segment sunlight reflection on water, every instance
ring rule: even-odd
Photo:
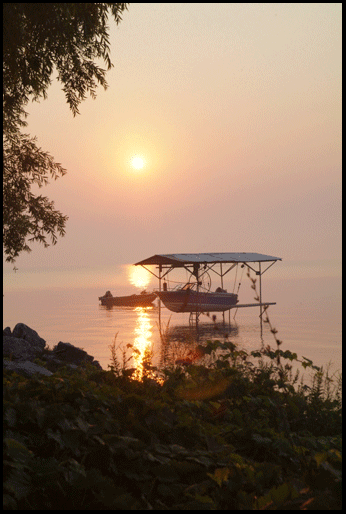
[[[158,326],[158,307],[135,309],[114,307],[111,311],[99,305],[98,298],[104,291],[99,288],[85,289],[40,290],[5,292],[3,316],[3,326],[13,329],[16,324],[21,322],[36,330],[51,348],[60,341],[69,342],[85,350],[99,361],[103,368],[107,370],[110,363],[109,347],[117,333],[117,341],[125,346],[129,344],[138,352],[135,356],[142,366],[145,351],[153,349],[153,365],[158,365],[161,357],[161,344]],[[273,306],[269,311],[271,321],[278,330],[279,339],[283,340],[282,350],[290,350],[313,360],[316,365],[323,365],[332,360],[336,369],[341,369],[341,300],[340,285],[337,279],[318,279],[295,281],[265,281],[265,299],[277,301],[277,305]],[[229,339],[238,344],[248,351],[259,349],[261,342],[257,308],[239,310],[235,320],[231,317],[232,330]],[[165,325],[170,320],[171,327],[188,326],[188,314],[173,314],[163,308],[162,320]],[[265,325],[264,330],[264,343],[276,348],[274,338]],[[210,317],[202,320],[211,323]],[[218,313],[217,319],[219,323],[221,318]],[[129,293],[124,287],[124,295]],[[208,338],[214,334],[205,334]]]
[[[136,307],[134,310],[137,315],[136,324],[134,331],[134,339],[133,348],[134,350],[132,356],[137,370],[136,374],[136,378],[140,379],[142,377],[144,369],[143,367],[145,359],[150,356],[152,348],[153,342],[152,338],[153,334],[152,330],[153,326],[150,319],[149,313],[152,308]]]

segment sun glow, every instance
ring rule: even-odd
[[[138,170],[142,169],[144,167],[145,163],[144,159],[141,157],[137,155],[131,159],[131,163],[132,167]]]
[[[130,266],[128,270],[129,280],[131,284],[139,288],[146,288],[149,284],[151,276],[149,272],[145,269],[140,266]]]

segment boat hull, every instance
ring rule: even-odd
[[[228,310],[238,302],[238,297],[235,293],[215,292],[211,293],[199,292],[189,289],[188,290],[168,291],[155,292],[167,308],[173,312],[219,312]]]
[[[99,297],[101,305],[108,306],[140,307],[152,306],[153,303],[156,297],[156,293],[147,293],[149,294],[144,294],[118,297],[108,296]]]

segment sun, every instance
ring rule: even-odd
[[[144,159],[141,157],[136,155],[131,159],[131,163],[132,167],[138,170],[142,169],[144,167],[145,163]]]
[[[137,266],[129,266],[128,269],[128,273],[129,281],[135,286],[139,288],[145,288],[149,285],[151,277],[149,271],[144,268]]]

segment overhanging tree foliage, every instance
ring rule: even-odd
[[[54,162],[50,155],[37,148],[35,139],[19,133],[12,133],[10,137],[4,136],[4,162],[3,185],[3,242],[8,261],[13,262],[21,251],[31,251],[26,240],[42,242],[45,247],[49,246],[46,239],[49,234],[52,244],[56,244],[57,239],[56,232],[62,237],[65,232],[64,227],[68,218],[54,208],[54,202],[41,195],[35,196],[31,191],[31,185],[36,184],[40,187],[48,183],[48,173],[55,179],[67,172],[59,164]]]
[[[108,12],[113,16],[117,24],[121,21],[121,15],[128,5],[124,3],[4,3],[3,8],[4,19],[3,24],[3,106],[4,176],[3,184],[4,204],[3,244],[7,262],[13,262],[22,251],[30,251],[28,241],[38,241],[48,247],[47,236],[54,245],[57,240],[57,234],[64,236],[67,218],[54,208],[54,203],[41,195],[35,196],[31,190],[32,183],[41,186],[47,184],[49,176],[55,179],[66,173],[60,164],[56,163],[50,155],[36,146],[36,139],[21,133],[20,128],[27,126],[25,106],[30,101],[46,97],[52,74],[55,69],[73,116],[78,114],[78,106],[88,93],[95,99],[98,84],[106,88],[105,72],[112,67],[109,50]],[[106,69],[101,68],[98,63],[101,59],[106,65]]]

